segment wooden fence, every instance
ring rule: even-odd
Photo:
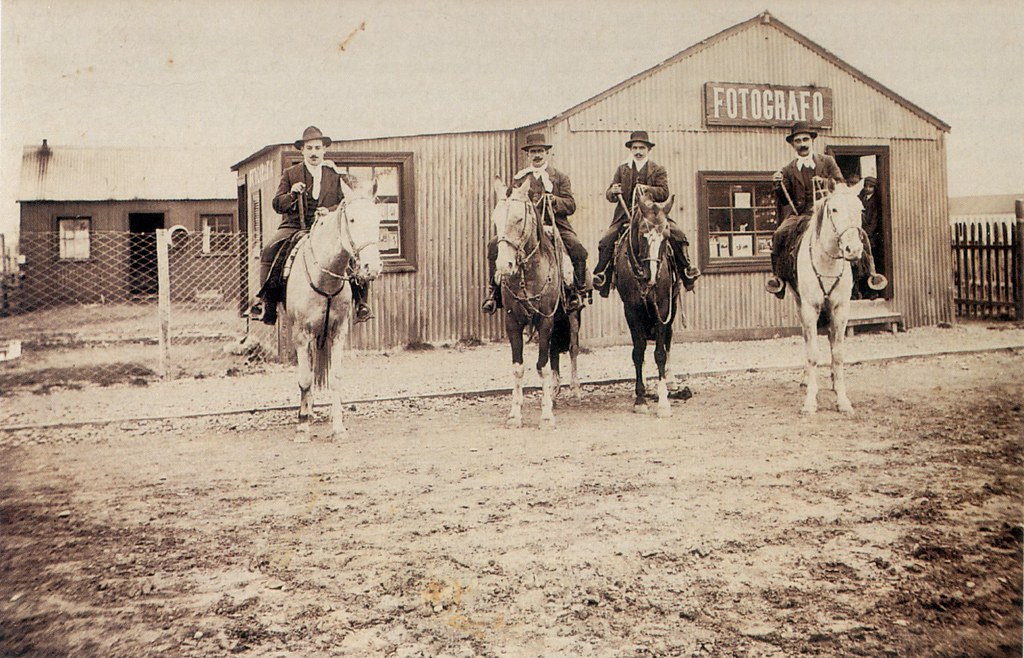
[[[1024,316],[1024,246],[1021,239],[1024,222],[1017,219],[1016,223],[1004,221],[979,222],[975,221],[960,221],[952,223],[952,241],[956,313],[961,317],[1023,320]]]

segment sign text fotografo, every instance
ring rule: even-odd
[[[788,126],[797,121],[805,121],[816,127],[831,128],[833,117],[833,101],[831,89],[811,86],[799,87],[758,84],[707,82],[704,87],[705,115],[706,125],[751,126]]]

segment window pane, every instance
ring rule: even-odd
[[[754,186],[755,192],[755,205],[759,207],[773,207],[776,205],[775,196],[773,192],[773,187],[771,183],[761,183]]]
[[[90,238],[89,233],[91,218],[58,218],[59,246],[59,258],[70,260],[84,260],[90,258]]]
[[[399,175],[397,167],[377,167],[375,173],[378,185],[377,190],[378,197],[393,197],[397,198],[399,194]]]
[[[733,211],[733,230],[741,232],[754,230],[753,221],[753,210],[749,208],[738,208]]]
[[[777,227],[777,212],[775,208],[757,208],[755,211],[755,230],[760,231],[774,231]]]
[[[730,210],[726,209],[715,209],[713,208],[709,210],[709,231],[713,233],[720,232],[727,232],[732,230],[730,215]]]
[[[756,236],[756,250],[755,255],[760,256],[770,256],[771,252],[772,238],[772,234],[760,234]]]
[[[730,200],[730,190],[728,184],[714,183],[708,183],[708,207],[728,207],[731,205]]]

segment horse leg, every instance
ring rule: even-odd
[[[344,414],[342,400],[343,371],[340,367],[345,349],[346,333],[348,326],[348,321],[340,323],[339,332],[333,339],[329,349],[330,367],[331,421],[332,425],[332,438],[337,439],[347,436],[347,429],[344,423]]]
[[[553,325],[552,320],[548,319],[540,323],[538,330],[538,352],[537,371],[542,381],[542,396],[541,423],[542,427],[552,428],[555,424],[555,418],[553,412],[553,389],[555,381],[552,368],[549,362],[550,350],[550,342]]]
[[[313,413],[312,384],[313,379],[312,364],[312,336],[303,335],[301,341],[297,341],[297,356],[299,377],[300,401],[298,414],[299,430],[307,434],[310,430],[310,421]]]
[[[844,368],[844,343],[846,330],[848,322],[849,303],[839,303],[832,310],[832,320],[829,331],[832,361],[832,373],[833,387],[837,396],[837,409],[843,413],[849,413],[854,411],[846,390]]]
[[[578,374],[577,363],[577,359],[579,351],[579,340],[578,336],[579,328],[579,311],[569,314],[570,332],[570,347],[569,351],[571,366],[570,390],[574,399],[579,400],[582,398],[582,390]]]
[[[635,370],[635,390],[634,413],[646,413],[648,409],[646,398],[646,391],[643,376],[643,367],[646,349],[646,337],[641,321],[635,318],[633,314],[627,312],[626,317],[633,341],[632,358]]]
[[[818,387],[816,371],[818,356],[817,333],[817,322],[819,311],[811,304],[804,301],[800,307],[801,322],[806,354],[805,373],[806,396],[802,409],[803,413],[812,414],[816,413]]]
[[[654,354],[658,372],[658,391],[657,414],[659,418],[671,417],[672,413],[671,405],[668,395],[668,388],[666,376],[666,369],[671,338],[671,326],[662,326],[657,329],[657,340]]]
[[[552,405],[553,407],[557,406],[557,401],[560,391],[560,356],[556,350],[552,349],[549,352],[551,368],[552,390]]]
[[[506,424],[510,428],[522,428],[523,384],[524,373],[523,354],[523,326],[518,324],[512,319],[511,314],[507,314],[506,329],[509,339],[512,355],[512,372],[513,380],[511,406]]]

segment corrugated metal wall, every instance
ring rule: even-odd
[[[486,267],[485,245],[494,232],[490,219],[495,200],[491,182],[496,175],[507,181],[512,177],[511,132],[492,132],[419,136],[335,142],[329,150],[379,152],[410,152],[414,153],[416,232],[416,272],[386,272],[371,288],[371,303],[377,319],[353,327],[350,344],[357,349],[384,349],[416,342],[445,343],[467,338],[494,340],[504,335],[500,315],[489,316],[478,310],[485,294]],[[263,196],[263,218],[265,239],[274,231],[281,218],[271,209],[271,200],[281,171],[277,166]],[[239,167],[243,175],[261,163],[259,159]],[[280,162],[281,149],[262,156],[271,161]]]
[[[547,129],[554,147],[553,164],[571,177],[578,204],[574,225],[596,261],[596,242],[611,220],[612,206],[603,198],[616,166],[629,156],[623,143],[631,130],[646,128],[657,145],[650,156],[668,169],[671,189],[677,196],[673,215],[691,238],[691,258],[696,261],[703,245],[697,244],[698,171],[774,171],[794,157],[781,128],[704,128],[702,86],[709,81],[764,83],[799,86],[812,84],[833,89],[835,128],[821,133],[816,148],[822,153],[828,145],[888,146],[890,151],[894,308],[903,314],[907,327],[950,321],[953,316],[943,130],[771,25],[755,25],[653,72],[566,117],[555,119]],[[765,272],[708,274],[699,281],[695,294],[684,295],[683,309],[689,330],[702,333],[798,326],[795,304],[789,299],[781,301],[763,292]],[[615,294],[588,309],[583,338],[590,340],[607,340],[625,337],[627,329]]]

